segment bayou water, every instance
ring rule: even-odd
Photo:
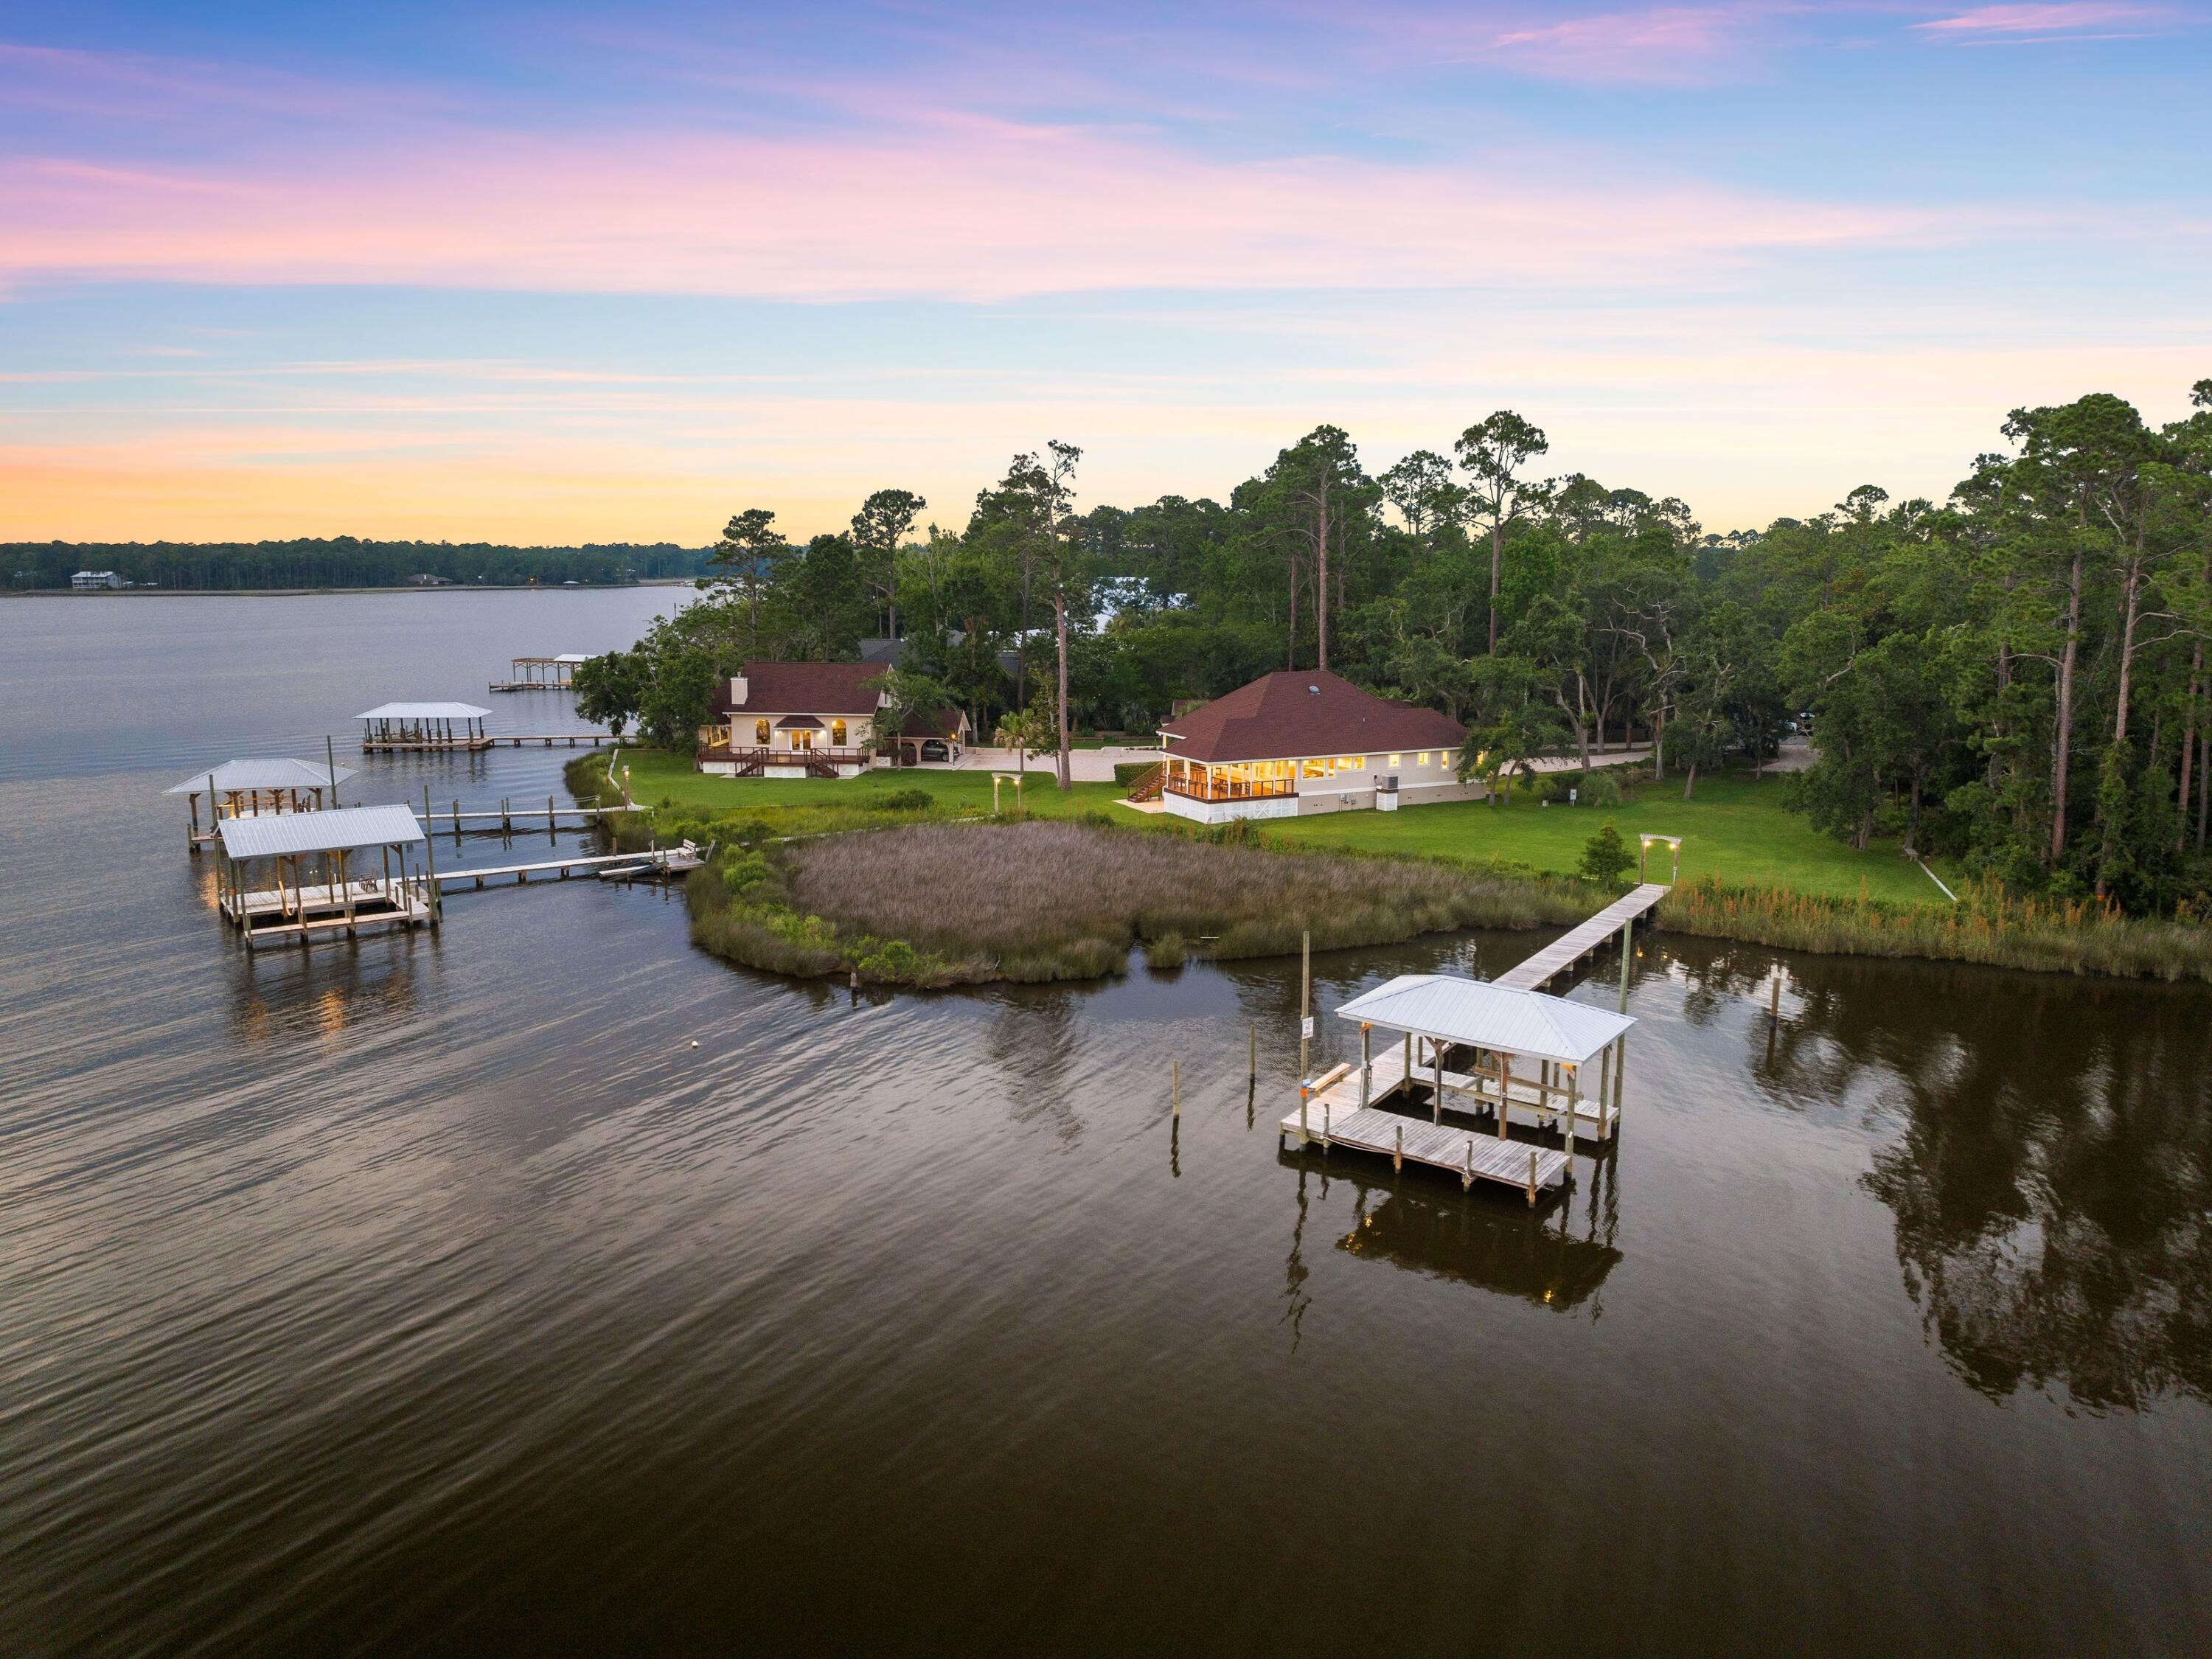
[[[1264,961],[1063,987],[876,997],[748,974],[689,948],[679,901],[587,881],[454,895],[441,933],[243,956],[209,909],[210,877],[163,786],[233,754],[319,754],[332,732],[359,800],[543,799],[568,751],[362,762],[348,716],[387,697],[463,697],[495,706],[494,729],[569,730],[564,696],[484,696],[510,655],[624,643],[671,595],[644,592],[58,600],[0,604],[0,1648],[10,1653],[444,1651],[671,1645],[815,1651],[2203,1652],[2212,1641],[2212,1021],[2204,992],[1930,965],[1788,957],[1780,1020],[1765,1013],[1772,952],[1659,935],[1632,963],[1630,1064],[1620,1140],[1554,1208],[1354,1156],[1283,1153],[1271,1125],[1295,1102],[1297,962]],[[1333,1008],[1395,971],[1502,969],[1541,935],[1464,935],[1316,960],[1323,1049],[1349,1054]],[[470,841],[470,862],[522,857],[544,838]],[[1613,1005],[1616,959],[1571,994]]]

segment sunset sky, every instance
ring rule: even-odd
[[[2212,366],[2212,6],[2144,4],[1321,5],[844,6],[117,4],[16,0],[0,13],[0,538],[248,538],[307,534],[706,543],[738,507],[770,505],[795,534],[841,526],[869,489],[915,488],[952,524],[1013,453],[1060,436],[1085,447],[1082,499],[1133,506],[1167,493],[1222,496],[1316,422],[1345,425],[1376,470],[1505,405],[1547,428],[1553,468],[1683,498],[1716,531],[1821,510],[1857,483],[1942,496],[2014,407],[2109,389],[2170,420]]]

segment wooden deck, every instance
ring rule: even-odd
[[[1373,1104],[1402,1090],[1407,1082],[1402,1047],[1395,1045],[1373,1059],[1367,1106],[1360,1105],[1361,1074],[1358,1066],[1339,1067],[1302,1109],[1294,1109],[1280,1122],[1278,1138],[1293,1144],[1343,1146],[1441,1169],[1459,1176],[1464,1188],[1480,1178],[1522,1189],[1532,1204],[1540,1191],[1562,1186],[1571,1177],[1569,1153],[1459,1125],[1434,1123]],[[1421,1085],[1426,1077],[1417,1069],[1412,1081]],[[1455,1074],[1446,1073],[1447,1089]]]
[[[1653,908],[1669,889],[1663,884],[1644,884],[1591,917],[1549,945],[1497,978],[1495,983],[1511,989],[1538,990],[1605,945],[1613,935]]]

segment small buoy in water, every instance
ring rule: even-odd
[[[700,1045],[698,1041],[695,1039],[690,1041],[690,1047],[695,1049],[699,1048]]]

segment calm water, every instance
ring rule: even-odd
[[[668,593],[6,603],[0,621],[0,1648],[10,1653],[568,1649],[638,1644],[861,1650],[2193,1652],[2212,1639],[2212,998],[1937,967],[1790,958],[1782,1023],[1770,1030],[1759,990],[1771,953],[1662,939],[1637,963],[1625,1133],[1561,1212],[1358,1159],[1280,1155],[1268,1124],[1291,1103],[1297,964],[1270,961],[1071,988],[878,999],[767,981],[691,952],[677,902],[584,883],[455,896],[441,934],[243,957],[215,921],[165,783],[234,752],[312,752],[355,711],[391,696],[473,696],[513,653],[620,643]],[[360,797],[542,795],[567,754],[368,764]],[[1510,965],[1535,938],[1451,939],[1317,963],[1322,1010],[1397,970]],[[495,725],[566,726],[565,698],[493,697]],[[1186,1115],[1169,1121],[1169,1060],[1182,1060]],[[1243,1076],[1254,1021],[1263,1074],[1255,1109]]]

